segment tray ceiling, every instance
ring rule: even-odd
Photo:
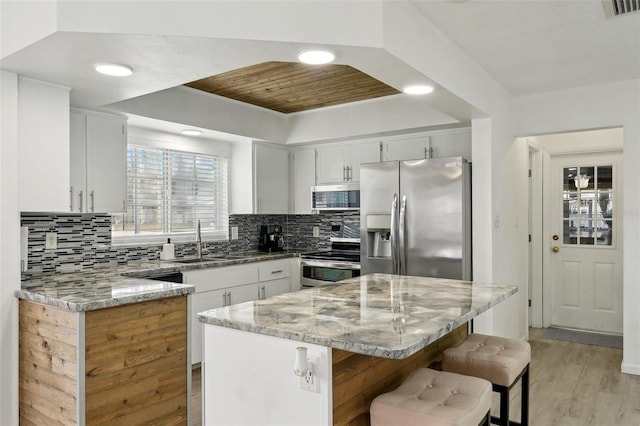
[[[399,91],[350,66],[344,65],[311,65],[289,62],[267,62],[223,73],[185,84],[189,87],[284,113],[292,113],[397,94]]]

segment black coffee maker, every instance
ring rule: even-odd
[[[259,242],[258,246],[258,250],[262,252],[278,252],[283,251],[283,247],[282,230],[281,226],[277,225],[261,225],[260,232]]]

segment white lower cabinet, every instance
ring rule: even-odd
[[[192,297],[191,328],[191,354],[192,364],[200,363],[202,359],[203,328],[197,317],[197,313],[212,309],[260,299],[291,291],[292,285],[291,271],[292,259],[280,259],[271,261],[257,262],[247,264],[194,270],[183,272],[183,282],[195,286],[195,292]]]

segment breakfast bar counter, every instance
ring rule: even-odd
[[[438,359],[445,348],[459,344],[467,335],[467,322],[517,292],[516,286],[490,284],[444,279],[376,274],[372,274],[323,286],[199,313],[197,318],[205,324],[205,348],[203,365],[205,424],[331,424],[368,423],[369,402],[377,395],[394,388],[416,368],[423,367]],[[295,354],[297,346],[306,346],[313,373],[314,384],[308,385],[293,373]]]

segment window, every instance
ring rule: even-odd
[[[563,244],[586,246],[613,246],[614,206],[614,198],[615,192],[612,165],[592,166],[576,166],[563,168]]]
[[[192,235],[195,231],[200,220],[202,232],[214,238],[227,238],[228,230],[228,205],[227,160],[221,157],[203,155],[164,149],[158,149],[129,145],[127,151],[127,212],[112,215],[112,235],[116,241],[143,240],[151,242],[163,241],[168,237],[180,239],[180,235]]]

